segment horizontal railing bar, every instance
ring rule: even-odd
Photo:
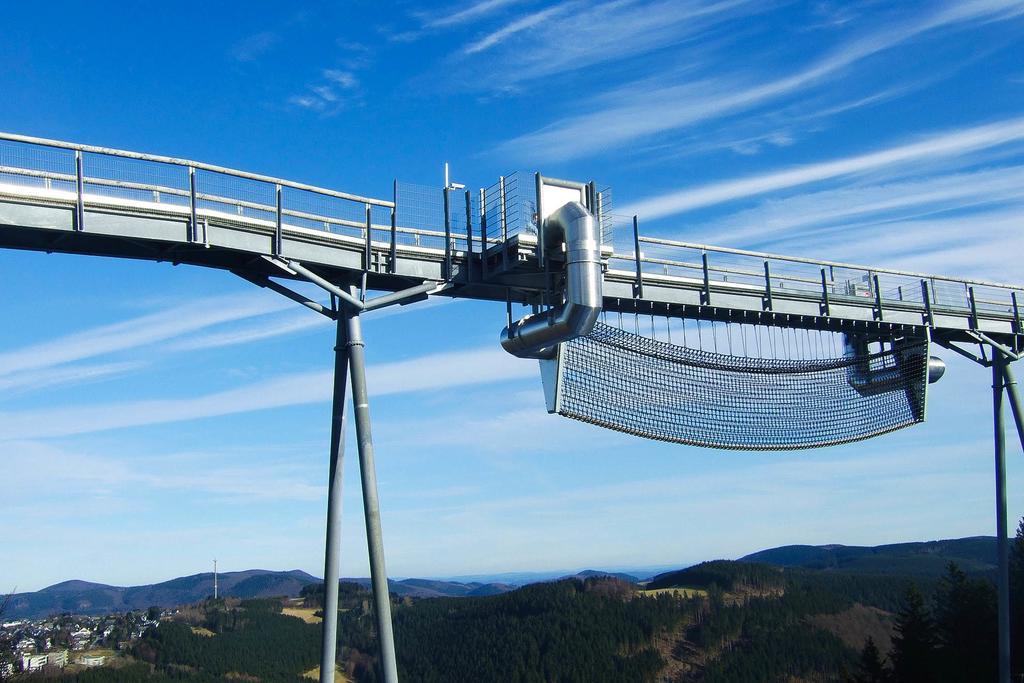
[[[918,280],[923,279],[962,284],[970,284],[1010,290],[1024,291],[1021,287],[988,281],[920,273],[915,272],[881,268],[794,256],[790,256],[726,247],[721,247],[645,236],[641,236],[639,241],[653,244],[712,252],[727,253],[764,259],[808,264],[812,265],[863,271],[872,273],[910,277]]]
[[[162,185],[152,185],[127,181],[87,176],[82,179],[84,184],[135,190],[184,197],[190,197],[190,191]],[[270,213],[276,212],[276,206],[247,200],[200,192],[196,194],[197,199],[219,204],[243,207]],[[357,228],[361,230],[365,228],[365,222],[327,216],[291,209],[282,209],[283,215],[339,226]],[[0,174],[17,175],[69,182],[75,182],[75,175],[5,166],[0,166]],[[396,232],[433,237],[444,238],[444,232],[425,229],[396,226]],[[392,226],[383,224],[372,224],[371,230],[390,230]],[[452,239],[465,241],[464,236],[455,235]],[[501,240],[491,240],[497,243]]]
[[[185,159],[135,152],[29,136],[0,132],[0,140],[4,140],[48,147],[172,165],[218,173],[235,177],[273,184],[279,184],[283,186],[347,200],[355,202],[393,208],[395,204],[391,201],[361,196],[283,179]]]

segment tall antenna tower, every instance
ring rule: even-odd
[[[214,595],[213,593],[214,600],[218,599],[218,581],[217,564],[217,560],[215,559],[213,560],[214,568]]]

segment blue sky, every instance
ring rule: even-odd
[[[1001,0],[926,3],[685,1],[631,2],[471,0],[446,4],[308,3],[302,11],[262,1],[207,8],[200,15],[172,5],[94,3],[12,4],[0,29],[0,130],[189,158],[385,198],[393,178],[441,187],[444,160],[468,187],[489,186],[501,173],[520,168],[612,185],[618,212],[639,212],[645,234],[1018,283],[1024,281],[1024,3]],[[5,296],[0,301],[0,515],[5,533],[0,589],[33,590],[67,578],[134,585],[221,567],[321,570],[333,329],[314,314],[222,272],[159,264],[0,251]],[[994,533],[990,398],[987,372],[945,354],[951,370],[932,392],[929,423],[871,442],[791,455],[728,453],[646,442],[546,415],[534,363],[506,356],[496,344],[504,307],[477,302],[431,302],[369,317],[365,324],[387,559],[392,576],[448,576],[494,572],[685,564],[791,542],[868,544]],[[354,450],[345,466],[343,573],[367,574]],[[1010,433],[1010,515],[1023,515],[1021,453]]]

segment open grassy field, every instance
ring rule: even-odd
[[[320,624],[322,621],[322,617],[315,615],[316,609],[312,608],[296,607],[284,607],[282,610],[282,614],[301,619],[306,623],[315,624]]]
[[[320,667],[318,666],[313,669],[304,673],[302,677],[315,681],[319,680],[320,671]],[[336,670],[335,673],[335,683],[350,683],[350,679],[341,672]]]

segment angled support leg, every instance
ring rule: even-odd
[[[390,601],[384,555],[374,455],[365,371],[364,345],[359,310],[347,310],[343,313],[347,328],[353,406],[356,423],[362,489],[371,575],[383,683],[398,683]]]
[[[1024,408],[1018,391],[1018,387],[1010,363],[1005,363],[1003,367],[1003,372],[1005,379],[1005,386],[1014,419],[1016,430],[1021,443],[1022,450],[1024,447]]]
[[[1003,415],[1003,393],[1007,360],[1001,353],[993,349],[993,361],[992,365],[996,498],[998,569],[998,648],[999,683],[1010,683],[1009,547],[1007,521],[1006,477],[1005,460],[1005,439]]]
[[[347,380],[349,368],[349,354],[347,321],[342,316],[337,321],[330,449],[330,459],[324,581],[325,588],[320,673],[320,683],[334,683],[335,679],[339,588],[342,499],[342,484],[345,426],[345,411]]]

